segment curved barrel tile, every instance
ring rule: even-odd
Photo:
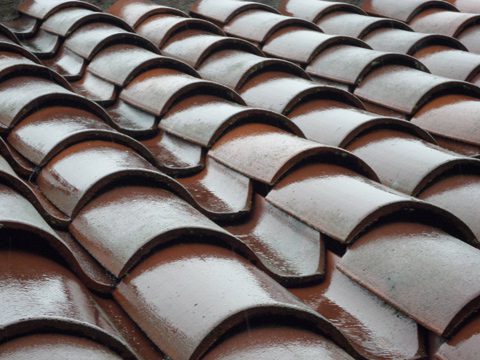
[[[354,92],[360,99],[385,108],[395,111],[408,117],[412,116],[428,101],[437,96],[440,92],[459,93],[463,93],[467,92],[474,96],[480,96],[480,88],[465,82],[451,80],[414,69],[403,66],[395,65],[387,65],[370,72],[359,85]]]
[[[315,57],[306,68],[307,73],[313,76],[322,78],[342,84],[348,85],[351,89],[355,89],[362,81],[373,69],[390,64],[400,64],[407,68],[418,69],[425,71],[429,71],[419,61],[407,55],[381,52],[363,48],[345,45],[341,45],[331,47],[322,52]]]
[[[197,69],[203,61],[211,54],[222,49],[239,49],[259,56],[263,55],[262,51],[257,47],[245,40],[216,34],[207,31],[192,29],[188,29],[180,32],[172,36],[162,49],[163,54],[177,58],[186,62]]]
[[[414,116],[411,121],[418,126],[431,133],[442,145],[464,154],[473,156],[480,154],[480,124],[479,119],[480,109],[480,105],[477,99],[470,96],[458,95],[445,95],[432,100],[421,108]]]
[[[194,15],[200,17],[221,25],[222,26],[230,21],[235,16],[248,10],[256,9],[278,14],[278,11],[272,7],[267,5],[255,2],[232,0],[224,0],[220,2],[213,0],[196,0],[189,11]]]
[[[100,78],[89,72],[86,72],[84,76],[80,80],[71,83],[73,90],[78,94],[105,107],[111,105],[115,100],[117,96],[117,92],[114,85]]]
[[[480,28],[478,25],[478,21],[475,25],[468,27],[457,37],[460,42],[465,45],[468,50],[475,53],[480,54],[480,42],[478,41],[480,32]]]
[[[196,19],[170,14],[163,14],[161,15],[155,15],[148,18],[139,25],[136,30],[140,35],[148,39],[161,49],[175,33],[188,29],[196,29],[205,30],[213,34],[224,35],[224,32],[217,26],[211,23],[201,19]]]
[[[417,196],[424,200],[439,206],[455,214],[463,220],[470,228],[476,236],[480,239],[480,223],[478,220],[478,204],[480,201],[480,189],[478,172],[472,171],[466,167],[456,173],[450,174],[432,184]]]
[[[203,93],[216,94],[228,99],[234,100],[240,104],[245,104],[238,94],[224,86],[208,81],[202,80],[176,70],[165,68],[156,68],[142,73],[132,80],[123,90],[120,94],[120,99],[131,105],[135,106],[156,116],[161,116],[166,113],[171,106],[182,97],[194,91],[200,91]]]
[[[80,211],[69,227],[73,236],[107,269],[118,278],[122,278],[153,249],[161,244],[187,236],[210,237],[225,241],[230,245],[238,241],[187,203],[168,191],[162,189],[142,186],[120,186],[109,190],[94,199]],[[141,217],[133,216],[142,213]],[[132,219],[125,223],[126,218]]]
[[[262,49],[267,55],[289,60],[302,65],[308,65],[316,55],[320,53],[329,47],[336,45],[349,45],[364,48],[368,48],[368,46],[360,40],[346,36],[330,35],[296,26],[291,26],[280,29],[269,37]],[[295,51],[291,52],[294,47]]]
[[[248,122],[258,122],[269,123],[292,133],[300,137],[304,137],[301,131],[291,121],[279,114],[265,110],[245,107],[231,102],[227,102],[220,98],[207,95],[195,95],[180,101],[172,107],[166,115],[162,118],[159,127],[164,130],[185,140],[204,147],[209,148],[225,133],[227,129],[239,123]]]
[[[7,138],[8,144],[29,161],[38,166],[43,166],[50,161],[50,159],[65,148],[74,143],[89,139],[96,139],[100,138],[109,139],[113,138],[126,143],[131,140],[123,135],[116,132],[109,126],[102,121],[102,119],[88,111],[72,107],[62,106],[50,106],[37,111],[28,116],[24,119],[12,129]]]
[[[43,63],[47,66],[60,74],[65,77],[68,81],[72,81],[79,80],[84,73],[87,61],[83,58],[67,48],[62,46],[58,52],[53,58],[47,59],[43,59]]]
[[[278,182],[265,199],[273,204],[321,232],[344,244],[352,243],[368,227],[387,216],[409,214],[426,215],[437,219],[442,218],[442,224],[451,228],[454,232],[459,234],[467,241],[474,242],[475,237],[464,223],[446,211],[442,209],[396,192],[391,189],[376,183],[347,168],[325,162],[325,163],[308,164],[298,167]]]
[[[480,168],[480,161],[472,158],[462,156],[445,150],[433,144],[428,143],[413,135],[400,130],[390,129],[373,129],[360,135],[345,148],[369,164],[378,175],[383,184],[404,193],[415,196],[440,176],[453,171],[457,173],[462,172],[464,168]]]
[[[187,14],[178,9],[166,6],[156,4],[149,0],[117,0],[108,10],[108,12],[123,19],[134,29],[146,19],[153,15],[164,14],[172,14],[180,16],[188,17]]]
[[[475,0],[446,0],[451,3],[458,9],[463,12],[470,13],[480,13],[480,4]]]
[[[103,292],[110,292],[114,285],[114,281],[84,249],[75,242],[59,236],[43,219],[29,201],[18,193],[5,185],[0,185],[0,197],[3,205],[0,220],[3,229],[20,229],[38,237],[37,239],[32,239],[33,244],[45,241],[68,263],[72,270],[76,271],[85,283],[93,289]],[[15,243],[14,237],[9,237],[8,241]]]
[[[3,249],[0,253],[0,292],[4,310],[0,315],[0,323],[2,327],[1,340],[11,337],[24,335],[47,330],[58,333],[67,333],[91,339],[118,352],[121,357],[133,360],[135,357],[128,346],[114,329],[92,298],[89,292],[78,280],[74,274],[52,260],[40,255],[13,249],[9,250]]]
[[[135,44],[153,52],[157,52],[155,45],[139,35],[129,32],[119,27],[106,23],[90,23],[81,27],[66,39],[64,46],[87,60],[91,60],[93,56],[105,47],[121,40],[124,43]]]
[[[431,33],[435,33],[454,37],[458,37],[468,26],[478,23],[480,16],[476,14],[471,14],[448,11],[436,8],[432,8],[421,12],[409,22],[413,29],[418,32]]]
[[[374,360],[393,359],[413,360],[426,357],[425,336],[417,323],[388,304],[382,301],[376,296],[353,281],[337,269],[336,265],[340,258],[328,250],[326,261],[327,266],[326,277],[322,283],[314,286],[291,289],[292,292],[320,314],[332,322],[335,326],[346,338],[354,349],[365,358]]]
[[[368,13],[377,16],[382,16],[397,19],[401,21],[409,23],[414,16],[430,8],[445,9],[453,11],[458,11],[454,6],[445,1],[435,0],[404,0],[401,2],[394,0],[360,0],[360,7]]]
[[[356,13],[346,12],[341,11],[339,12],[334,12],[318,19],[315,23],[326,33],[331,34],[335,34],[354,37],[358,38],[362,38],[378,28],[390,28],[411,31],[411,28],[403,22],[393,19],[373,17]]]
[[[306,20],[284,16],[279,14],[261,10],[249,10],[239,14],[229,21],[224,27],[224,31],[228,34],[259,44],[264,44],[273,33],[282,28],[289,26],[298,26],[316,31],[321,31],[316,25]]]
[[[133,136],[154,135],[156,132],[158,122],[157,117],[153,115],[126,103],[119,99],[116,103],[107,109],[112,121],[114,127],[123,132]]]
[[[430,46],[445,46],[451,49],[467,51],[466,47],[456,39],[448,36],[436,34],[428,34],[411,31],[407,31],[398,29],[381,28],[371,32],[362,39],[364,41],[374,49],[379,51],[396,52],[414,56],[417,51],[420,51],[424,48]]]
[[[178,180],[190,193],[193,198],[203,211],[212,219],[227,219],[236,218],[246,214],[250,211],[252,199],[252,185],[250,179],[229,168],[222,165],[211,158],[207,157],[204,170],[199,173],[187,178],[179,178]]]
[[[297,286],[312,282],[317,283],[323,279],[325,272],[325,258],[324,239],[318,232],[270,204],[261,195],[255,195],[253,210],[247,219],[224,228],[247,244],[259,257],[271,276],[285,286]]]
[[[107,346],[92,340],[77,336],[59,334],[53,333],[35,334],[26,335],[6,342],[0,345],[0,358],[7,360],[17,360],[30,358],[34,358],[38,360],[64,359],[70,358],[81,359],[116,360],[120,360],[123,358]]]
[[[37,32],[40,24],[40,21],[37,19],[24,14],[21,15],[12,20],[4,21],[3,24],[6,27],[13,33],[17,36],[22,38],[26,38],[31,37]]]
[[[65,1],[61,0],[51,0],[47,1],[39,0],[26,0],[21,3],[18,7],[18,11],[23,14],[25,14],[38,19],[43,20],[47,18],[54,13],[62,9],[70,7],[77,7],[89,9],[93,11],[102,11],[98,7],[90,3],[84,1],[72,0]]]
[[[441,345],[434,355],[434,360],[452,360],[456,359],[475,360],[476,357],[480,350],[479,343],[480,345],[480,319],[478,315],[476,315],[466,323],[462,327],[451,339]]]
[[[431,331],[440,336],[450,337],[459,325],[480,306],[480,291],[477,276],[480,272],[480,251],[437,228],[417,223],[407,222],[397,222],[379,226],[365,234],[350,248],[337,265],[341,271],[356,281],[408,315]]]
[[[41,171],[38,176],[37,181],[39,187],[43,193],[56,207],[69,216],[74,217],[92,196],[102,188],[112,182],[127,177],[125,176],[146,178],[163,184],[177,193],[184,195],[185,190],[171,178],[159,172],[148,162],[135,152],[132,148],[109,141],[95,140],[73,145],[56,155]],[[97,165],[92,168],[91,163]]]
[[[143,48],[134,45],[126,44],[116,44],[101,50],[91,61],[87,69],[89,72],[122,88],[124,87],[141,72],[153,67],[172,68],[182,71],[193,76],[198,76],[195,70],[186,64],[180,61],[159,55]]]
[[[243,358],[263,360],[269,359],[288,360],[296,358],[300,354],[306,359],[341,360],[352,360],[354,359],[337,345],[323,337],[313,332],[297,327],[279,325],[266,325],[250,326],[231,335],[227,335],[225,339],[211,349],[203,358],[206,360],[214,360],[218,359],[229,360],[239,359]]]
[[[40,60],[34,55],[19,45],[17,44],[2,42],[0,42],[0,51],[2,54],[1,61],[9,61],[9,58],[12,56],[16,58],[20,56],[34,63],[40,64]]]
[[[386,129],[399,129],[404,132],[410,133],[417,138],[429,142],[434,143],[433,139],[427,132],[407,121],[395,118],[384,117],[370,113],[347,104],[331,99],[313,99],[315,100],[306,101],[299,105],[292,111],[288,115],[289,119],[296,124],[305,135],[307,139],[315,141],[322,144],[344,148],[363,133],[371,129],[379,128]]]
[[[53,57],[57,52],[58,48],[60,47],[61,41],[60,37],[56,35],[40,29],[32,38],[21,40],[20,44],[29,51],[33,53],[41,59]]]
[[[228,49],[218,51],[210,56],[199,66],[198,70],[201,76],[223,84],[230,88],[239,89],[257,73],[269,70],[282,71],[291,74],[296,77],[300,77],[309,80],[309,76],[298,66],[284,60],[267,58],[241,50],[232,50]]]
[[[154,137],[148,139],[142,140],[142,144],[148,149],[155,159],[155,165],[163,172],[177,176],[186,176],[192,173],[196,173],[202,169],[204,165],[204,156],[202,147],[186,141],[176,136],[163,131],[159,131]]]
[[[425,47],[414,54],[416,58],[426,65],[433,74],[469,82],[477,78],[477,76],[480,72],[480,55],[450,48],[450,47],[439,45],[434,45]],[[451,65],[455,63],[455,67]],[[476,85],[480,84],[478,81]]]
[[[350,4],[338,2],[303,0],[281,0],[280,2],[279,9],[281,13],[290,16],[294,16],[302,18],[315,23],[322,17],[332,12],[343,11],[352,13],[365,14],[359,7]]]
[[[209,156],[229,167],[252,179],[272,186],[290,169],[307,158],[318,157],[333,159],[340,162],[349,164],[353,168],[369,177],[376,179],[376,176],[367,165],[349,153],[341,149],[318,144],[298,137],[270,125],[254,123],[237,126],[218,140],[209,152]]]
[[[288,73],[273,71],[269,71],[257,75],[250,79],[239,91],[240,95],[246,101],[248,105],[271,110],[280,113],[287,114],[300,104],[307,98],[333,98],[358,108],[363,109],[364,107],[360,100],[348,92],[334,87],[319,85],[312,81],[298,77]]]
[[[119,285],[114,293],[115,298],[157,346],[174,359],[199,359],[217,340],[234,327],[252,321],[257,317],[264,317],[263,324],[277,323],[279,317],[287,316],[294,321],[308,321],[325,332],[339,336],[330,324],[266,275],[244,259],[224,248],[206,244],[190,243],[171,246],[161,250],[140,263]]]
[[[121,19],[109,14],[98,12],[83,8],[78,8],[68,8],[58,11],[43,22],[41,26],[41,29],[65,38],[69,36],[74,31],[82,26],[92,22],[102,22],[114,25],[129,31],[133,31],[133,29]]]

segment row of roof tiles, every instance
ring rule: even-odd
[[[12,67],[10,88],[31,97],[28,102],[5,107],[15,109],[6,127],[8,158],[31,179],[31,185],[61,213],[72,236],[113,276],[122,279],[113,294],[119,303],[158,347],[177,359],[201,356],[221,334],[239,322],[233,321],[246,305],[252,317],[275,314],[311,322],[353,353],[370,358],[392,357],[413,359],[427,355],[425,336],[412,318],[438,336],[464,336],[467,326],[456,330],[474,308],[478,294],[473,279],[478,272],[478,251],[458,239],[477,245],[475,237],[463,223],[440,208],[412,199],[375,183],[377,176],[362,160],[342,150],[302,139],[302,131],[285,117],[265,110],[248,109],[235,92],[215,84],[199,80],[192,68],[173,60],[136,65],[137,52],[158,58],[138,37],[121,36],[111,45],[101,30],[104,26],[89,23],[70,35],[89,27],[96,42],[94,54],[77,54],[87,65],[73,89],[84,89],[85,77],[95,76],[94,80],[116,90],[111,102],[94,97],[113,117],[109,117],[96,106],[49,80],[50,84],[64,89],[47,90],[43,68],[31,69],[31,76],[19,76]],[[315,103],[314,112],[332,110],[365,116],[371,122],[372,115],[358,110],[362,103],[344,91],[311,85],[307,75],[291,64],[270,60],[273,71],[245,73],[245,85],[254,80],[259,88],[277,76],[291,78],[292,83],[304,81],[308,91],[288,95],[282,104],[269,103],[268,93],[262,93],[260,105],[286,112]],[[476,169],[477,161],[449,153],[431,144],[428,134],[406,122],[389,118],[376,121],[371,131],[420,146],[419,151],[447,158],[424,184],[428,189],[450,179],[462,190],[478,188],[476,170],[465,176],[465,168]],[[231,354],[238,341],[245,345],[274,336],[303,339],[296,351],[306,351],[307,341],[313,354],[329,350],[331,358],[339,358],[341,350],[317,335],[285,325],[283,329],[264,322],[251,333],[243,330],[228,338],[212,352],[212,356]],[[36,157],[14,145],[19,133],[30,134],[18,142],[38,153],[38,140],[45,141],[45,127],[58,130],[65,122],[70,128],[55,145],[44,146],[49,160],[35,162],[34,171],[27,170]],[[251,260],[280,282],[300,287],[294,291],[318,312],[304,306],[245,260]],[[105,127],[114,142],[87,130],[81,139],[69,131],[78,125],[92,127],[91,116],[99,120],[94,129]],[[125,6],[165,13],[168,9],[143,3],[120,2],[112,8],[122,12]],[[41,84],[47,94],[40,99],[17,86],[30,83]],[[111,58],[122,55],[122,61],[89,69],[104,52]],[[441,354],[466,350],[463,343],[457,346],[446,343],[429,353]],[[393,292],[382,284],[387,278],[399,286],[415,286],[415,291]],[[238,250],[240,256],[211,244],[197,244],[199,237],[213,240]],[[341,258],[323,247],[354,243]],[[348,128],[349,142],[361,140],[357,119]],[[361,311],[342,303],[348,298],[365,299]],[[438,179],[442,168],[461,165],[463,170]],[[406,329],[402,338],[383,328],[385,323]],[[197,168],[178,160],[183,154],[189,159],[204,159]],[[192,208],[191,204],[218,221],[230,234]],[[444,218],[443,231],[428,223],[439,217]],[[371,257],[380,258],[377,254],[391,253],[382,263],[371,264]],[[108,124],[137,137],[144,145],[112,129]],[[446,281],[453,286],[447,294],[435,277]],[[250,47],[245,42],[233,41],[235,51]],[[168,242],[163,248],[144,259],[152,247]],[[159,168],[178,176],[178,182],[158,172]],[[135,212],[144,214],[128,223],[123,220]],[[186,235],[191,241],[186,244],[171,242]],[[237,85],[227,84],[238,89],[248,103],[254,103]],[[380,311],[385,315],[383,325],[374,321]],[[338,287],[350,295],[337,297],[334,288]],[[50,100],[60,101],[66,106],[51,108]],[[403,248],[396,245],[399,239],[412,240]],[[31,113],[28,106],[41,105],[44,109]],[[362,324],[357,333],[352,333],[352,323]],[[312,287],[324,277],[326,263],[328,280]],[[145,185],[145,178],[152,179],[156,186]],[[328,136],[338,139],[338,131],[332,130]],[[418,307],[422,302],[429,302],[429,309]],[[449,199],[458,202],[459,191]],[[415,218],[404,215],[414,209]],[[218,302],[231,305],[218,309]],[[418,272],[429,274],[418,280]],[[30,122],[31,128],[17,131]],[[408,315],[399,316],[394,307]],[[185,334],[180,339],[171,332]]]

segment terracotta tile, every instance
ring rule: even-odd
[[[340,149],[322,145],[297,137],[270,125],[256,123],[238,126],[230,131],[218,140],[209,152],[209,156],[250,178],[272,186],[291,168],[308,158],[316,156],[349,158],[351,162],[368,174],[374,176],[368,166],[357,159]]]
[[[172,107],[166,115],[162,118],[159,127],[168,132],[195,144],[209,148],[230,128],[240,123],[250,121],[269,123],[303,137],[302,132],[291,121],[279,114],[265,110],[245,107],[235,103],[228,102],[221,98],[207,95],[195,95],[180,101]]]
[[[277,183],[267,196],[267,200],[283,210],[337,241],[344,244],[352,243],[368,227],[385,217],[399,216],[407,212],[412,212],[429,216],[442,217],[445,223],[449,222],[470,241],[474,241],[474,236],[464,223],[446,211],[432,205],[404,195],[368,179],[347,167],[351,164],[342,165],[337,159],[335,166],[331,162],[305,164],[290,172]]]
[[[232,0],[224,0],[221,2],[214,0],[196,0],[189,11],[194,15],[222,25],[228,23],[232,18],[239,14],[248,10],[257,9],[273,13],[278,13],[278,11],[272,7],[265,4],[255,2]]]
[[[414,56],[417,51],[421,51],[423,48],[431,46],[444,46],[450,48],[450,49],[467,50],[465,46],[457,40],[448,36],[436,34],[428,34],[411,31],[407,31],[398,29],[381,28],[371,32],[362,39],[375,50],[397,52],[407,54]]]
[[[417,138],[434,143],[433,138],[425,131],[409,122],[400,119],[384,117],[361,110],[350,105],[339,101],[328,99],[312,99],[314,100],[306,101],[296,107],[288,116],[303,132],[306,138],[322,144],[345,148],[360,135],[370,129],[387,129],[392,128],[401,130],[411,134]]]
[[[90,198],[103,187],[126,176],[136,176],[145,179],[149,178],[172,187],[182,193],[182,189],[177,182],[157,171],[152,165],[139,155],[132,148],[112,142],[97,140],[75,144],[56,155],[39,173],[37,181],[40,188],[47,198],[64,213],[70,216],[75,216]],[[91,163],[95,163],[96,167],[91,167]]]
[[[70,0],[69,1],[55,0],[44,1],[38,0],[26,0],[21,3],[18,7],[18,11],[23,14],[25,14],[38,19],[43,20],[47,18],[54,13],[62,9],[70,7],[79,7],[89,9],[95,11],[101,11],[98,7],[90,3],[84,1]]]
[[[3,22],[4,27],[5,26],[16,35],[23,38],[27,38],[33,36],[37,32],[40,25],[40,21],[35,18],[23,14],[18,17],[14,19],[7,21]]]
[[[180,10],[175,8],[159,5],[146,0],[119,0],[114,2],[108,10],[108,12],[125,20],[131,27],[135,28],[146,19],[153,15],[162,14],[173,14],[181,16],[188,17],[188,15]]]
[[[61,47],[58,52],[53,58],[49,59],[44,59],[43,63],[66,78],[68,81],[72,81],[79,80],[84,73],[86,65],[86,60],[72,51],[64,47]]]
[[[25,56],[28,52],[23,49],[24,52],[21,51],[22,48],[18,47],[15,45],[7,43],[0,44],[0,71],[4,77],[9,69],[15,70],[13,69],[18,68],[24,68],[24,65],[27,64],[33,65],[34,64],[38,64],[38,60],[33,56]]]
[[[261,44],[265,43],[274,32],[288,26],[298,26],[317,31],[321,30],[314,24],[302,19],[288,17],[267,11],[261,10],[249,10],[244,12],[243,12],[231,19],[224,27],[225,32],[228,34]]]
[[[337,269],[336,265],[340,258],[327,250],[327,268],[325,281],[318,285],[291,289],[292,292],[324,317],[331,321],[338,330],[343,334],[354,349],[365,358],[374,360],[393,359],[403,360],[408,359],[422,359],[426,357],[425,344],[426,339],[420,327],[411,319],[380,299],[372,293],[357,284]]]
[[[31,52],[37,56],[41,58],[49,58],[54,56],[57,51],[59,47],[61,42],[58,36],[40,29],[35,35],[34,37],[20,41],[21,45]]]
[[[285,72],[269,71],[257,75],[252,78],[240,89],[239,93],[249,105],[268,109],[280,113],[287,114],[306,99],[314,96],[318,98],[334,98],[362,109],[363,105],[357,98],[346,91],[328,86],[323,86],[316,83]]]
[[[215,238],[233,244],[238,241],[217,225],[201,214],[186,202],[170,192],[159,188],[140,186],[120,186],[109,190],[98,196],[82,209],[73,221],[69,228],[71,232],[80,243],[102,264],[113,274],[118,277],[123,277],[150,252],[161,244],[193,234],[199,237]],[[142,217],[136,217],[127,222],[123,221],[137,213],[142,213]]]
[[[337,266],[350,277],[407,314],[437,335],[449,337],[465,318],[478,309],[480,292],[474,275],[479,271],[480,263],[479,250],[457,239],[437,228],[417,223],[407,222],[399,222],[379,226],[362,237],[350,248]]]
[[[309,283],[317,283],[323,280],[325,272],[325,253],[323,237],[318,232],[267,202],[263,197],[257,194],[254,198],[254,207],[246,220],[237,221],[235,225],[227,226],[226,229],[247,244],[259,257],[264,268],[270,276],[285,286],[297,286]]]
[[[64,46],[79,55],[88,60],[91,60],[95,54],[113,42],[118,42],[119,39],[123,39],[123,42],[134,43],[151,51],[155,52],[157,51],[154,45],[140,36],[113,25],[105,23],[89,23],[89,24],[82,26],[66,39]]]
[[[0,280],[2,284],[0,292],[5,300],[3,304],[4,310],[0,316],[0,321],[2,325],[2,341],[10,337],[24,335],[48,329],[53,332],[70,334],[88,338],[102,345],[110,347],[128,359],[134,359],[134,355],[119,335],[111,326],[87,290],[74,274],[52,260],[37,254],[14,249],[9,250],[3,249],[0,253]]]
[[[155,253],[140,264],[120,283],[114,295],[121,305],[154,342],[168,355],[177,359],[199,359],[215,341],[235,326],[244,324],[254,320],[258,315],[266,317],[264,324],[276,323],[281,315],[288,315],[290,319],[307,320],[327,332],[334,330],[329,323],[294,297],[285,289],[245,260],[227,249],[207,244],[191,243],[172,246]],[[169,281],[175,275],[175,282]]]
[[[39,105],[44,98],[49,97],[53,99],[61,97],[64,99],[73,94],[64,87],[54,83],[54,82],[38,77],[18,76],[4,81],[0,83],[0,92],[2,101],[0,101],[0,110],[1,108],[0,122],[7,127],[13,127],[20,119],[22,114],[27,113]]]
[[[451,3],[462,12],[471,13],[479,13],[480,11],[480,7],[477,1],[473,0],[446,0]]]
[[[36,165],[43,166],[55,155],[69,145],[82,140],[103,137],[107,139],[112,138],[120,138],[124,136],[116,132],[102,121],[102,119],[90,112],[73,107],[59,106],[51,106],[39,110],[24,118],[8,135],[7,140],[10,145],[23,156]]]
[[[151,136],[155,134],[158,122],[157,118],[153,115],[119,100],[113,105],[107,109],[112,121],[117,129],[132,136]]]
[[[0,40],[2,43],[4,42],[16,44],[19,44],[20,42],[19,40],[13,32],[8,28],[4,25],[0,23]]]
[[[121,19],[106,13],[98,12],[83,8],[71,7],[57,12],[44,21],[41,26],[42,29],[62,37],[67,37],[78,28],[89,23],[96,22],[105,22],[119,27],[129,31],[133,31],[133,29]]]
[[[480,29],[476,24],[475,26],[471,26],[466,29],[457,37],[467,48],[470,51],[480,54],[480,45],[478,39]]]
[[[222,83],[228,87],[238,90],[253,77],[260,72],[264,72],[269,69],[277,71],[282,71],[296,77],[310,79],[308,75],[298,66],[284,60],[267,58],[240,50],[232,50],[228,49],[218,51],[207,58],[198,68],[200,75],[205,78]]]
[[[199,171],[204,167],[204,156],[202,147],[183,140],[176,136],[160,130],[154,137],[142,141],[143,145],[145,145],[154,157],[156,161],[155,165],[162,171],[169,174],[177,176],[186,176]]]
[[[284,59],[289,60],[302,65],[308,65],[316,55],[322,52],[326,49],[337,44],[350,45],[359,47],[368,48],[368,46],[360,40],[346,36],[328,35],[323,33],[300,27],[293,26],[283,28],[274,33],[265,44],[262,49],[267,55]],[[292,48],[296,49],[292,53]]]
[[[394,65],[387,65],[372,71],[367,75],[354,92],[360,99],[389,108],[402,113],[408,116],[412,116],[424,105],[440,92],[462,93],[467,91],[474,96],[480,95],[478,88],[466,82],[450,80],[442,77],[436,76],[410,68],[404,66]]]
[[[0,356],[6,360],[17,360],[23,358],[34,358],[38,360],[46,360],[54,358],[61,358],[90,359],[92,358],[100,360],[121,360],[122,357],[106,346],[85,338],[77,336],[49,333],[43,334],[33,334],[20,337],[9,341],[0,345]]]
[[[480,71],[480,55],[453,49],[449,47],[440,45],[434,45],[432,46],[425,47],[414,54],[414,56],[425,64],[434,74],[451,78],[471,82]]]
[[[281,0],[280,2],[279,9],[281,13],[290,16],[294,16],[302,18],[315,23],[322,17],[332,12],[343,11],[352,13],[365,14],[359,7],[350,4],[339,2],[320,1],[316,0],[315,1],[309,0]]]
[[[215,220],[229,220],[238,218],[251,210],[252,186],[250,179],[222,165],[211,158],[207,157],[204,171],[189,177],[177,179],[192,195],[194,199],[208,217]]]
[[[452,171],[458,174],[460,169],[471,167],[480,169],[480,161],[449,152],[433,144],[421,140],[416,136],[400,130],[390,129],[373,129],[360,135],[345,148],[360,158],[370,165],[380,178],[381,183],[399,191],[410,195],[415,196],[437,178]]]
[[[478,19],[478,15],[462,13],[451,11],[447,11],[437,8],[431,8],[423,11],[414,17],[409,23],[415,31],[429,33],[436,33],[456,37],[468,26],[474,24]]]
[[[328,14],[318,19],[315,23],[326,33],[362,38],[378,28],[390,28],[407,30],[411,30],[409,26],[402,22],[394,19],[382,18],[373,17],[356,13],[341,11],[337,11]]]
[[[228,99],[232,99],[243,105],[243,100],[233,91],[223,86],[209,81],[201,80],[179,71],[166,68],[156,68],[142,73],[131,81],[120,94],[120,99],[130,104],[138,107],[157,116],[163,115],[180,97],[184,97],[189,93],[201,91],[208,93],[218,94]]]
[[[301,328],[278,324],[270,326],[260,325],[237,331],[222,341],[206,354],[203,358],[207,360],[222,359],[227,360],[231,360],[243,358],[260,359],[269,359],[288,360],[300,356],[313,359],[336,360],[353,360],[353,358],[332,342],[319,335]]]
[[[478,238],[480,238],[480,225],[477,218],[475,205],[480,199],[480,191],[478,177],[478,173],[471,167],[466,166],[460,171],[447,175],[442,179],[438,180],[431,184],[422,192],[417,197],[442,207],[455,214],[466,223]]]
[[[143,48],[134,45],[126,44],[116,44],[108,47],[99,52],[92,60],[88,67],[88,71],[122,88],[126,86],[129,82],[139,74],[147,69],[155,67],[173,68],[194,76],[198,76],[195,70],[183,62],[159,55]]]
[[[261,50],[249,42],[242,39],[227,37],[206,31],[193,29],[181,31],[172,36],[162,49],[162,54],[183,60],[195,68],[199,67],[202,62],[211,54],[222,49],[240,49],[250,53],[262,56],[263,54]]]
[[[433,8],[447,9],[454,11],[459,11],[453,6],[445,1],[429,0],[405,0],[401,2],[394,0],[361,0],[360,5],[367,13],[377,16],[383,16],[400,20],[408,23],[416,15],[426,9]]]
[[[191,18],[170,14],[163,14],[159,15],[155,15],[148,18],[137,26],[136,30],[140,35],[148,39],[161,49],[174,34],[180,31],[188,29],[202,29],[220,35],[224,34],[222,30],[215,25],[204,20]]]
[[[85,97],[90,100],[95,102],[102,106],[108,106],[112,104],[115,100],[117,96],[117,92],[114,85],[102,79],[87,71],[81,79],[75,82],[71,83],[73,89],[76,93]]]
[[[427,71],[427,69],[417,60],[409,56],[393,53],[386,53],[358,47],[346,45],[339,45],[330,47],[319,54],[310,62],[306,69],[307,73],[340,83],[349,85],[354,90],[373,69],[390,64],[404,64],[405,67]]]
[[[462,327],[450,340],[442,344],[438,350],[434,355],[434,360],[451,360],[456,359],[475,360],[480,350],[479,346],[480,334],[480,319],[478,315],[476,315],[464,325]]]
[[[479,113],[480,109],[477,99],[470,96],[460,95],[445,95],[432,100],[427,104],[420,108],[412,119],[412,122],[433,134],[434,136],[449,139],[470,145],[476,146],[480,146],[480,133],[477,114]]]

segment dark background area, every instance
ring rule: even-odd
[[[4,20],[11,19],[16,17],[16,12],[15,10],[17,6],[22,0],[0,0],[0,20]],[[175,7],[183,10],[188,11],[190,6],[195,0],[156,0],[155,2],[159,4]],[[115,0],[111,0],[101,1],[90,0],[89,2],[95,3],[100,6],[104,9],[108,8]],[[272,6],[277,7],[280,1],[281,0],[255,0],[258,2],[264,3]],[[342,2],[358,3],[360,0],[345,0]],[[221,1],[223,0],[216,0]]]

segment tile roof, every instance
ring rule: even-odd
[[[452,14],[461,14],[447,2],[411,0],[383,6],[376,1],[365,1],[362,8],[372,14],[391,17],[393,8],[398,20],[372,18],[356,6],[312,0],[284,0],[279,11],[255,2],[198,0],[191,9],[197,20],[178,10],[140,0],[119,0],[110,8],[111,16],[84,1],[24,1],[19,19],[0,28],[0,197],[6,204],[0,214],[4,241],[0,243],[0,274],[2,299],[0,353],[10,356],[57,356],[138,359],[314,358],[331,359],[474,359],[478,352],[480,291],[476,278],[480,271],[478,209],[480,202],[480,141],[478,119],[480,91],[475,85],[476,59],[461,43],[445,35],[420,35],[405,24],[433,8]],[[381,49],[382,40],[371,41],[372,35],[385,30],[398,32],[399,48]],[[436,51],[459,59],[459,69],[445,66],[444,58],[427,60]]]

